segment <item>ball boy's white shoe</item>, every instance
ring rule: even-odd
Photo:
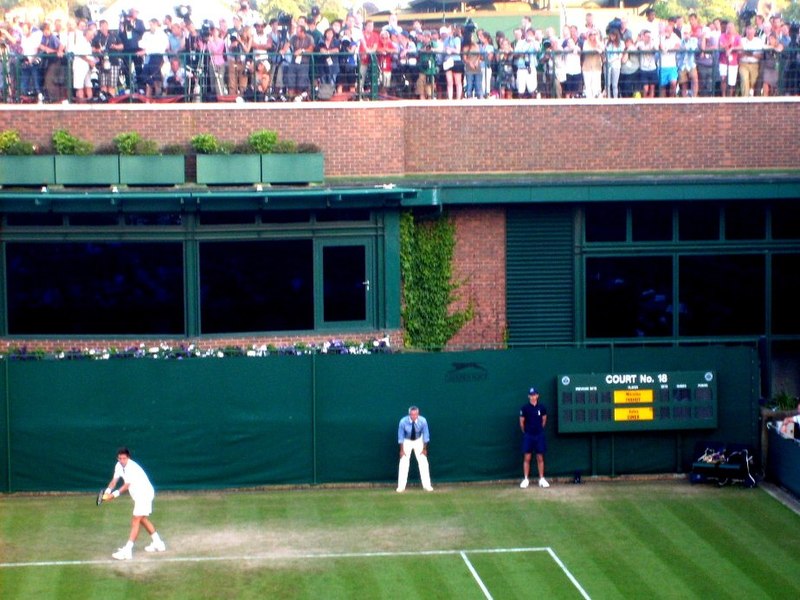
[[[132,550],[126,547],[122,547],[112,554],[112,557],[117,560],[132,560]]]
[[[524,489],[529,487],[529,479],[526,478],[522,480],[522,481],[520,484],[520,488]]]
[[[548,488],[551,486],[550,485],[546,480],[544,477],[540,478],[538,483],[539,487],[544,488]]]
[[[166,544],[162,541],[152,541],[149,545],[145,547],[145,552],[164,552],[166,549]]]

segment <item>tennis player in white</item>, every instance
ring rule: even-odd
[[[165,544],[149,519],[152,509],[155,492],[150,480],[140,465],[130,458],[130,451],[126,448],[120,448],[117,453],[118,461],[115,468],[113,477],[106,489],[106,494],[117,499],[123,492],[128,491],[134,502],[133,514],[129,539],[125,545],[111,555],[118,560],[132,560],[132,551],[141,525],[145,528],[152,538],[152,542],[144,550],[148,552],[162,552],[166,550]],[[120,478],[125,482],[119,489],[115,489]]]

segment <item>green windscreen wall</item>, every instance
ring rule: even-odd
[[[549,475],[649,473],[684,471],[692,463],[695,441],[709,439],[758,445],[758,372],[754,348],[708,346],[693,348],[524,349],[454,353],[410,353],[364,356],[319,355],[313,356],[176,360],[124,359],[101,361],[2,361],[0,420],[0,491],[94,490],[110,480],[117,446],[127,445],[159,489],[192,489],[266,485],[347,482],[393,482],[397,467],[397,423],[412,403],[418,405],[431,427],[430,459],[433,482],[509,479],[520,475],[518,411],[531,384],[541,388],[541,400],[549,409],[547,471]],[[557,434],[556,375],[565,372],[583,373],[711,369],[718,373],[719,422],[716,430],[599,434]]]

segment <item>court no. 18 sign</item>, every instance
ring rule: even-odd
[[[694,429],[717,428],[717,396],[716,373],[710,370],[700,371],[567,374],[558,376],[558,431],[564,433]]]

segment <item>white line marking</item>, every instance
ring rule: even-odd
[[[460,554],[463,550],[430,550],[426,551],[367,552],[361,553],[312,553],[288,555],[284,553],[279,555],[273,554],[263,554],[228,556],[188,557],[173,557],[160,555],[152,557],[148,556],[145,560],[152,561],[178,563],[233,561],[256,561],[312,559],[364,558],[385,557],[454,555]],[[96,560],[75,560],[19,562],[0,563],[0,568],[63,566],[73,566],[119,564],[120,561],[109,559],[100,559]],[[532,547],[528,548],[490,549],[470,549],[465,551],[471,553],[503,553],[526,552],[545,552],[549,548],[541,547]]]
[[[463,551],[459,553],[466,564],[473,577],[479,586],[487,600],[493,600],[493,598],[488,590],[477,572]]]
[[[577,589],[584,599],[591,600],[588,594],[573,575],[570,572],[552,549],[548,547],[547,551],[553,559],[559,566],[573,584]]]
[[[536,552],[547,552],[577,589],[584,599],[591,600],[588,594],[550,547],[521,547],[513,548],[452,550],[398,551],[334,553],[312,553],[289,555],[263,554],[230,556],[187,557],[153,556],[140,561],[150,563],[195,563],[233,561],[255,561],[360,558],[437,556],[460,555],[488,600],[493,599],[465,554],[494,554]],[[73,560],[0,563],[0,569],[10,568],[65,566],[94,566],[120,564],[126,562],[109,559],[101,560]]]

